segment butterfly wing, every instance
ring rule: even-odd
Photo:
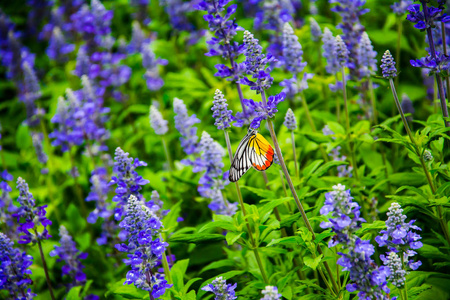
[[[253,167],[254,168],[259,171],[263,171],[267,169],[271,166],[273,162],[274,150],[269,143],[261,134],[258,133],[250,138],[248,143],[250,150],[250,161]]]
[[[233,160],[231,166],[229,174],[229,179],[231,182],[235,182],[239,180],[241,176],[245,174],[251,166],[250,157],[250,152],[249,141],[255,134],[247,134],[241,141],[237,149]]]

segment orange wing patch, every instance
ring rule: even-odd
[[[267,169],[272,165],[273,159],[274,151],[272,147],[264,137],[258,133],[250,139],[249,142],[249,147],[253,150],[250,156],[250,160],[254,168],[259,171],[263,171]]]

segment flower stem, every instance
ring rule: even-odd
[[[166,141],[164,137],[162,137],[163,148],[164,148],[165,153],[169,168],[169,171],[173,171],[174,167],[173,166],[173,162],[171,158],[170,153],[169,153]]]
[[[245,207],[241,191],[238,183],[236,180],[235,185],[241,209],[243,214],[250,239],[254,254],[256,259],[263,279],[266,285],[270,283],[267,276],[258,250],[258,246],[253,236],[253,234],[247,217],[247,213]],[[225,141],[226,139],[227,148],[230,160],[232,164],[233,158],[230,141],[229,137],[228,132],[224,129]]]
[[[48,269],[44,255],[42,248],[41,241],[39,238],[37,238],[38,246],[40,253],[41,258],[43,265],[45,275],[49,290],[50,295],[52,299],[53,300],[55,300],[52,287],[51,282],[48,271]],[[36,238],[38,236],[37,231],[35,228],[34,230]]]
[[[341,69],[342,74],[343,88],[343,92],[344,106],[346,122],[346,130],[349,141],[350,153],[351,153],[353,168],[354,173],[356,180],[359,180],[358,172],[358,168],[356,162],[356,157],[355,153],[354,144],[351,138],[350,127],[350,120],[348,108],[348,102],[346,88],[345,68],[343,66]]]
[[[296,149],[294,133],[291,129],[291,139],[293,151],[293,158],[294,162],[295,170],[296,177],[299,177],[299,169],[297,159],[296,153]]]
[[[407,300],[408,298],[406,287],[406,278],[405,276],[404,288],[400,289],[400,293],[402,300]],[[402,252],[400,254],[402,267],[405,271],[404,253]]]
[[[274,144],[275,150],[278,156],[281,166],[289,187],[293,196],[297,206],[302,216],[304,222],[308,230],[311,231],[313,242],[316,238],[314,231],[311,225],[304,209],[301,203],[295,190],[294,186],[287,169],[276,137],[272,121],[269,118],[267,121],[272,140]],[[328,274],[334,288],[334,292],[339,293],[339,289],[335,280],[332,272],[327,262],[326,261],[322,261]],[[317,250],[320,254],[324,254],[319,244],[317,244]],[[326,277],[322,276],[323,279],[326,283]]]
[[[445,96],[443,84],[442,79],[438,73],[436,73],[435,76],[437,82],[441,107],[443,116],[444,118],[448,118],[449,117],[446,99]],[[427,35],[430,48],[430,53],[432,58],[436,61],[437,59],[434,42],[433,39],[431,27],[427,26]],[[427,1],[423,0],[420,0],[421,3],[423,8],[424,16],[426,23],[430,20],[429,10],[428,9],[427,5]],[[445,125],[446,127],[450,127],[450,121],[446,120],[445,121]]]
[[[152,271],[148,270],[145,274],[146,274],[146,279],[150,287],[151,285],[152,287],[151,282],[151,277],[150,272]],[[153,296],[151,291],[147,291],[149,292],[149,296],[151,300],[155,300]]]
[[[337,120],[339,124],[340,122],[340,118],[341,120],[340,115],[341,115],[340,108],[340,97],[336,97],[336,108]],[[339,81],[337,76],[337,72],[335,75],[335,81],[336,85],[337,85]]]
[[[389,80],[394,99],[398,110],[400,114],[405,128],[413,146],[414,151],[420,162],[423,170],[426,176],[428,184],[429,184],[432,194],[435,195],[436,189],[433,183],[433,179],[426,166],[423,156],[417,143],[409,127],[408,122],[405,116],[399,101],[396,91],[393,79],[391,77]],[[448,243],[450,244],[450,236],[442,210],[442,206],[437,204],[437,218],[439,219],[441,228]]]
[[[395,60],[400,66],[401,50],[401,40],[403,28],[403,21],[401,17],[397,16],[396,15],[397,25],[397,40],[396,55]],[[395,83],[398,84],[398,75],[395,79]]]
[[[87,210],[85,205],[85,201],[83,199],[82,190],[80,185],[76,176],[74,176],[75,188],[78,200],[80,205],[81,211],[83,216],[87,216]],[[71,166],[71,170],[74,170],[75,166],[74,158],[70,150],[68,151],[69,153]]]

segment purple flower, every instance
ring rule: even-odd
[[[0,290],[8,290],[11,296],[15,295],[14,299],[21,299],[26,300],[33,299],[35,295],[28,286],[34,282],[29,278],[32,273],[29,269],[33,262],[33,257],[26,254],[26,252],[13,247],[14,243],[4,234],[0,232]]]
[[[339,63],[337,57],[337,48],[336,41],[331,32],[328,28],[324,28],[324,33],[322,37],[323,47],[322,45],[323,52],[323,56],[326,58],[327,62],[326,71],[330,74],[335,74],[340,71],[340,68]]]
[[[17,238],[16,223],[12,214],[16,212],[18,208],[14,205],[11,197],[9,194],[12,190],[7,181],[11,181],[14,179],[12,175],[8,173],[6,169],[1,173],[1,179],[4,179],[0,183],[0,223],[5,224],[9,230],[5,233],[12,238]]]
[[[283,123],[288,129],[293,131],[297,129],[297,121],[295,116],[294,113],[291,108],[289,108],[286,113],[284,123]]]
[[[197,127],[192,126],[201,121],[194,115],[189,116],[187,110],[186,106],[182,99],[174,98],[173,106],[175,114],[175,126],[181,135],[180,139],[181,145],[184,151],[188,155],[193,154],[199,152],[197,143],[198,139],[197,132]]]
[[[407,10],[409,6],[413,4],[413,1],[409,0],[401,0],[398,2],[396,2],[391,5],[391,8],[395,14],[401,16],[406,13]]]
[[[48,232],[47,227],[53,223],[46,218],[46,209],[47,205],[35,207],[35,201],[32,194],[29,191],[28,185],[20,176],[17,180],[17,189],[19,189],[20,194],[18,198],[18,201],[21,205],[13,217],[16,217],[19,224],[18,230],[20,234],[18,243],[23,244],[35,243],[39,240],[49,239],[51,236]],[[38,232],[38,228],[41,224],[43,228],[42,232]]]
[[[386,50],[381,60],[382,64],[381,65],[382,73],[384,78],[391,79],[397,76],[397,71],[395,67],[395,62],[389,50]]]
[[[416,262],[409,258],[417,253],[414,251],[422,247],[421,236],[414,231],[417,230],[422,231],[418,226],[414,225],[415,220],[405,223],[406,217],[403,213],[403,210],[399,204],[394,202],[391,205],[387,214],[388,218],[386,221],[386,230],[380,230],[381,235],[376,237],[375,240],[380,246],[385,246],[389,249],[404,256],[404,261],[412,270],[416,270],[421,264],[420,260]]]
[[[164,278],[164,274],[159,274],[155,269],[163,258],[163,254],[168,244],[163,241],[161,237],[161,233],[163,226],[155,211],[146,206],[143,201],[131,194],[128,200],[127,198],[126,213],[124,218],[119,226],[123,229],[127,236],[128,243],[116,244],[116,249],[122,252],[126,252],[128,259],[124,260],[125,264],[130,266],[131,270],[127,272],[125,284],[133,284],[138,288],[151,292],[153,297],[158,298],[165,294],[166,289],[171,287]]]
[[[232,111],[227,109],[228,107],[227,101],[224,97],[223,93],[220,90],[216,89],[215,94],[213,102],[213,107],[211,108],[213,112],[213,118],[215,118],[215,122],[214,125],[220,130],[225,130],[231,126],[230,123],[233,120]]]
[[[71,282],[67,286],[67,290],[75,286],[84,285],[86,282],[86,275],[83,271],[84,267],[81,262],[81,260],[86,259],[88,255],[87,253],[81,252],[76,248],[76,243],[72,239],[67,230],[62,224],[60,227],[60,246],[55,246],[55,249],[50,252],[51,257],[57,256],[57,262],[62,262],[66,263],[62,267],[62,276],[67,275],[71,278]]]
[[[297,74],[302,72],[307,63],[302,61],[303,52],[300,44],[298,41],[298,37],[295,35],[293,30],[289,23],[285,23],[283,28],[282,43],[282,50],[284,62],[287,70],[291,72],[295,77]]]
[[[333,191],[325,194],[325,202],[319,213],[323,215],[328,215],[331,211],[332,217],[319,225],[323,228],[330,228],[335,234],[327,245],[331,248],[340,243],[347,252],[337,252],[341,256],[336,263],[342,266],[344,271],[349,271],[351,282],[346,287],[349,292],[358,291],[358,295],[359,299],[387,299],[385,295],[389,293],[389,289],[387,285],[386,279],[390,271],[388,267],[378,267],[371,257],[375,251],[374,246],[370,244],[370,241],[362,240],[354,233],[361,227],[361,223],[366,221],[360,215],[360,208],[350,195],[350,190],[345,190],[345,186],[339,184],[333,187]]]
[[[162,78],[160,78],[159,69],[159,65],[165,65],[168,63],[166,59],[157,58],[151,49],[150,44],[144,43],[141,50],[142,58],[142,64],[146,71],[144,77],[146,80],[148,89],[152,91],[157,91],[163,86],[164,82]]]
[[[251,99],[244,99],[244,104],[251,110],[256,111],[256,116],[251,123],[250,126],[255,129],[259,128],[262,120],[266,120],[274,117],[277,111],[278,113],[277,106],[280,102],[285,101],[286,95],[283,91],[279,94],[274,96],[269,96],[267,103],[263,102],[255,102]]]
[[[346,45],[342,39],[338,34],[335,39],[335,41],[337,57],[338,64],[340,68],[344,67],[347,63],[349,58],[349,50],[348,50]]]
[[[261,297],[261,300],[280,300],[282,296],[282,295],[278,293],[278,288],[275,286],[266,286],[262,293],[264,295],[262,299]]]
[[[93,170],[90,180],[91,185],[91,189],[88,195],[85,200],[89,202],[90,201],[95,201],[97,207],[89,215],[87,219],[88,222],[93,224],[96,223],[98,218],[108,219],[114,212],[108,207],[111,206],[107,202],[108,194],[111,190],[108,184],[108,174],[105,168],[100,167]]]
[[[142,166],[148,166],[145,162],[141,161],[137,158],[134,159],[129,157],[129,153],[124,152],[119,146],[115,151],[114,165],[113,169],[115,176],[112,176],[109,186],[116,185],[115,192],[117,194],[113,197],[113,201],[117,203],[114,214],[116,220],[121,220],[124,213],[124,209],[131,195],[141,200],[143,197],[140,193],[142,186],[147,184],[150,182],[143,178],[135,170],[136,168]]]
[[[270,88],[273,82],[273,78],[270,76],[271,68],[265,66],[269,63],[274,62],[277,60],[269,53],[266,58],[266,55],[262,53],[262,48],[259,44],[259,42],[249,31],[245,31],[244,36],[245,54],[246,58],[244,64],[246,68],[246,72],[248,75],[252,75],[252,78],[257,80],[255,82],[251,81],[246,77],[241,78],[239,82],[242,84],[250,86],[252,90],[256,90],[257,94],[261,93],[266,89]]]
[[[150,124],[153,129],[157,135],[163,135],[167,133],[168,129],[168,121],[164,119],[161,113],[156,106],[152,104],[150,107],[149,117],[150,119]]]
[[[66,43],[64,35],[59,27],[54,27],[52,35],[49,42],[49,46],[46,51],[47,54],[50,59],[55,60],[62,63],[68,60],[68,54],[74,51],[76,45]]]
[[[322,33],[321,29],[319,25],[315,19],[311,17],[310,19],[311,37],[314,42],[318,42],[321,38],[322,37]]]
[[[219,214],[233,216],[237,210],[237,203],[230,203],[224,197],[222,191],[229,182],[228,179],[228,172],[223,172],[224,163],[223,162],[223,157],[225,154],[225,150],[215,141],[211,137],[208,133],[204,132],[203,131],[199,146],[201,153],[201,158],[197,159],[193,171],[196,172],[204,171],[201,178],[200,178],[198,190],[201,196],[212,200],[208,206],[214,213]]]
[[[377,52],[373,50],[373,47],[368,35],[366,32],[363,32],[361,37],[360,44],[357,52],[358,56],[359,68],[359,74],[360,78],[365,77],[369,77],[372,73],[377,71],[377,62],[376,58]]]
[[[128,53],[136,53],[141,51],[143,45],[146,44],[150,43],[150,40],[146,35],[142,29],[139,22],[135,21],[133,21],[132,28],[132,35],[131,40],[128,46]]]
[[[424,11],[421,11],[421,4],[413,4],[408,7],[407,11],[409,12],[406,19],[413,23],[415,23],[414,27],[422,31],[430,27],[434,27],[434,22],[440,20],[447,21],[445,14],[441,16],[442,9],[433,7],[431,6],[427,7],[427,15],[425,15]]]
[[[220,276],[213,280],[212,283],[205,286],[201,288],[202,290],[214,293],[215,297],[214,299],[217,300],[233,300],[238,298],[235,295],[235,289],[237,285],[237,283],[236,282],[233,286],[232,284],[227,284],[225,279],[224,278]]]
[[[170,22],[173,28],[179,31],[193,31],[196,27],[188,20],[187,14],[193,11],[195,4],[199,1],[190,1],[186,2],[178,0],[161,0],[160,3],[161,6],[164,6],[165,10],[169,16]]]
[[[432,58],[432,56],[430,55],[426,56],[428,57],[423,57],[419,59],[414,60],[410,60],[410,64],[414,67],[429,69],[428,75],[432,75],[436,73],[439,73],[448,71],[450,67],[450,57],[447,55],[437,52],[436,53],[436,59]]]
[[[380,257],[384,264],[385,265],[390,269],[390,273],[388,279],[392,284],[398,288],[404,288],[405,286],[405,280],[406,282],[405,276],[409,273],[403,268],[401,260],[399,256],[396,252],[392,251],[385,256],[386,255],[380,255]]]

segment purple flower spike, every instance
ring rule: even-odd
[[[213,118],[215,118],[215,122],[214,125],[216,125],[219,130],[224,130],[230,127],[230,123],[233,119],[232,115],[232,111],[227,109],[228,107],[227,101],[224,97],[223,93],[219,90],[218,89],[215,91],[215,95],[214,97],[212,110],[213,112]]]
[[[267,103],[261,102],[255,102],[251,99],[244,99],[244,104],[251,110],[256,111],[256,116],[251,123],[250,126],[255,129],[259,128],[262,120],[266,120],[274,117],[276,112],[278,112],[277,106],[280,102],[285,101],[286,95],[283,91],[279,94],[274,96],[270,96]]]
[[[214,299],[217,300],[233,300],[238,298],[235,295],[235,289],[237,286],[237,284],[227,284],[225,280],[221,277],[218,277],[212,281],[212,283],[202,287],[202,290],[214,293],[215,297]]]
[[[174,111],[176,115],[175,118],[175,126],[181,135],[180,139],[181,145],[184,151],[188,155],[193,154],[199,152],[197,143],[198,139],[197,134],[197,127],[192,126],[201,121],[194,115],[189,116],[187,110],[186,106],[182,100],[174,97],[173,105]]]
[[[261,297],[261,300],[280,300],[282,296],[282,295],[278,293],[278,288],[275,286],[266,286],[262,293],[264,295],[262,299]]]
[[[393,78],[397,76],[397,71],[395,67],[395,62],[389,50],[386,50],[384,54],[383,55],[381,62],[382,62],[381,66],[383,77],[388,79]]]
[[[291,108],[289,108],[286,113],[284,122],[283,124],[290,130],[296,130],[297,128],[297,121],[295,116],[294,113]]]
[[[323,52],[323,56],[326,58],[327,62],[326,71],[330,74],[335,74],[340,71],[340,68],[339,63],[337,59],[337,50],[336,41],[331,32],[328,28],[325,28],[324,33],[322,37],[323,47],[322,45]]]
[[[163,135],[167,133],[168,129],[168,121],[164,119],[161,113],[156,106],[152,104],[150,107],[149,117],[150,119],[150,124],[153,129],[157,135]]]

